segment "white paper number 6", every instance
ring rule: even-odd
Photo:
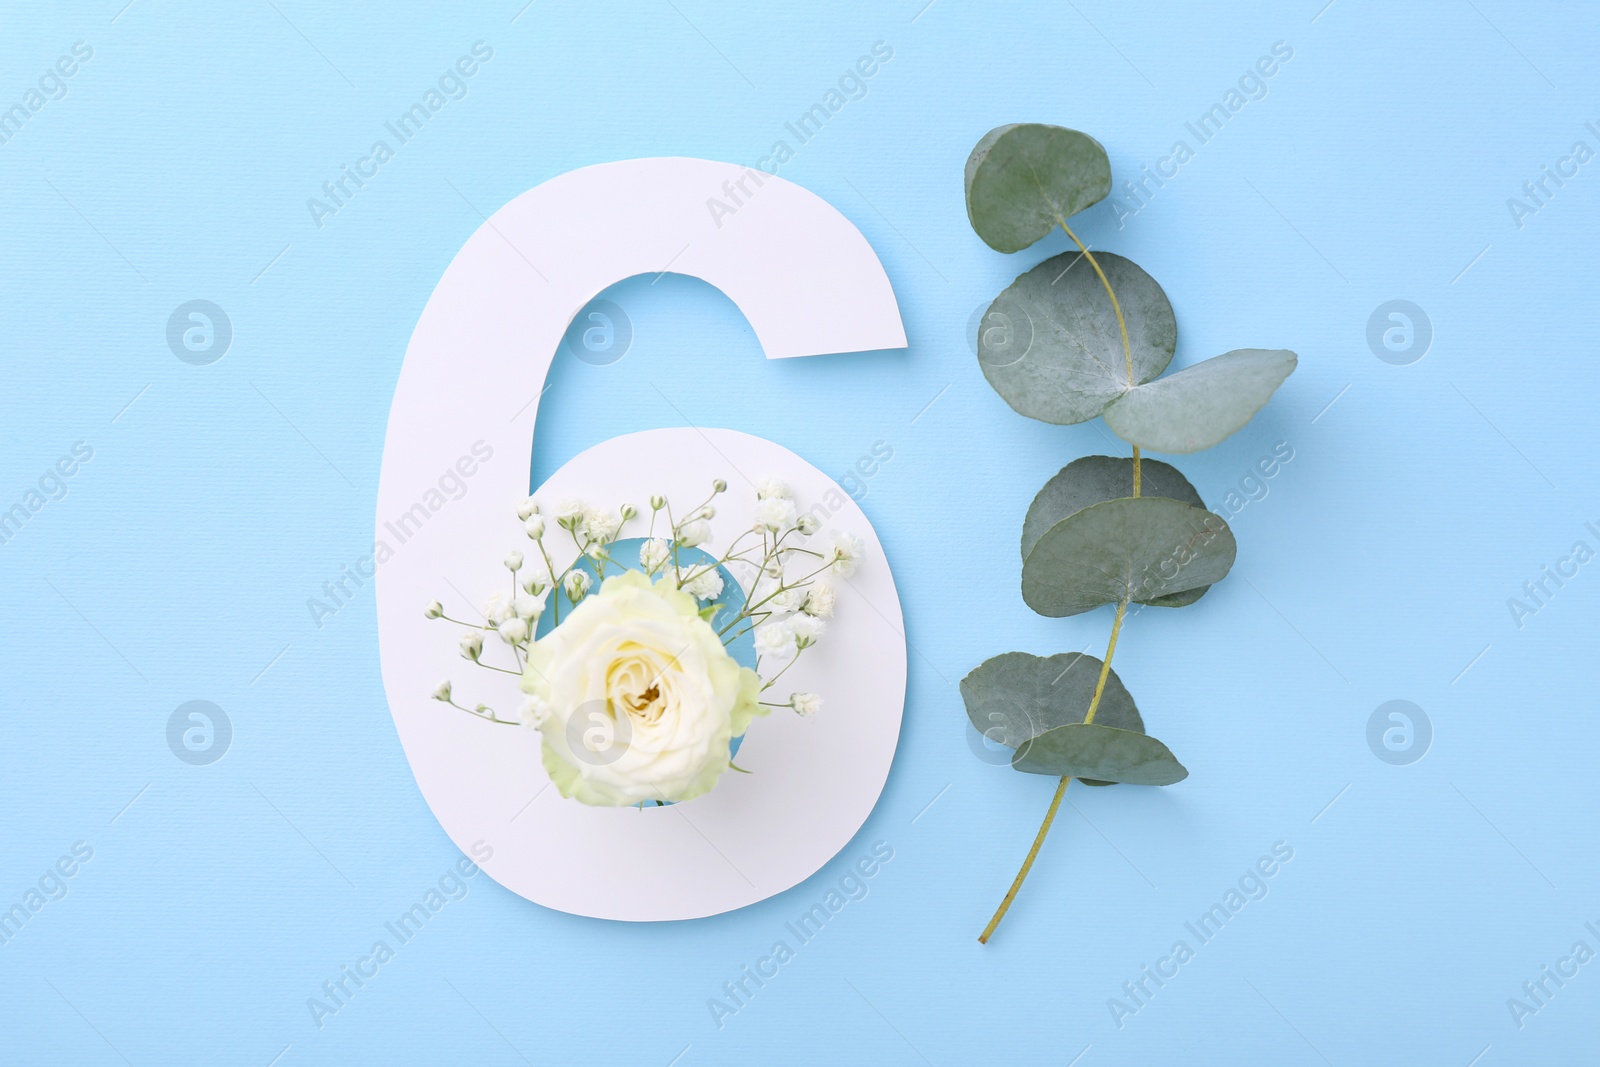
[[[462,673],[450,633],[423,618],[421,607],[455,585],[474,604],[505,578],[480,568],[514,546],[514,503],[528,492],[534,419],[549,366],[574,315],[602,289],[627,277],[671,271],[703,279],[723,291],[745,314],[769,359],[904,347],[907,342],[893,291],[877,256],[860,232],[830,204],[795,184],[734,165],[693,158],[622,160],[569,172],[519,195],[470,236],[437,285],[412,335],[391,406],[377,500],[377,612],[383,678],[394,722],[423,796],[453,842],[501,884],[540,904],[577,914],[631,920],[691,918],[731,910],[779,893],[819,870],[859,829],[880,795],[897,742],[905,691],[905,648],[899,602],[881,547],[865,517],[847,497],[832,517],[864,539],[873,563],[839,591],[851,628],[832,666],[828,709],[809,720],[774,715],[753,728],[740,763],[756,763],[763,749],[780,754],[751,775],[727,775],[714,792],[691,803],[646,811],[585,808],[546,789],[534,732],[495,727],[444,710],[427,695],[441,679]],[[660,489],[686,497],[717,476],[730,477],[729,507],[741,488],[728,466],[784,477],[812,497],[835,485],[820,472],[775,442],[725,429],[652,429],[606,441],[570,460],[538,492],[616,502]],[[727,201],[732,189],[740,206],[733,215],[707,211],[709,197]]]

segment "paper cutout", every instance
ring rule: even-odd
[[[627,277],[671,271],[701,278],[722,290],[746,315],[768,358],[905,347],[904,327],[884,268],[860,232],[832,206],[794,183],[729,164],[666,157],[602,164],[561,175],[507,203],[467,240],[436,287],[413,333],[392,402],[378,493],[377,612],[383,677],[396,727],[421,791],[451,839],[500,883],[538,904],[577,914],[628,920],[688,919],[742,907],[787,889],[821,868],[859,830],[880,794],[896,746],[905,693],[905,646],[899,602],[883,551],[864,514],[827,476],[775,442],[728,430],[658,429],[607,440],[563,465],[537,495],[641,502],[653,491],[688,499],[713,478],[778,476],[792,483],[804,511],[826,499],[827,523],[864,539],[867,563],[840,589],[839,623],[850,635],[785,676],[828,695],[828,707],[811,719],[774,715],[753,725],[739,760],[753,775],[728,774],[708,796],[657,810],[598,809],[563,800],[545,782],[535,733],[447,714],[427,695],[444,677],[468,677],[451,636],[421,613],[449,579],[471,603],[446,606],[472,614],[507,577],[476,569],[515,543],[514,502],[527,492],[537,401],[559,341],[575,314],[601,290]],[[720,499],[718,529],[738,529],[752,494],[730,492]],[[708,199],[727,200],[729,187],[745,193],[736,214],[709,211]]]

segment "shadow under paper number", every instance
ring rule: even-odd
[[[588,303],[572,321],[563,339],[564,346],[577,358],[592,365],[608,365],[621,359],[631,346],[632,330],[631,321],[621,307],[608,300],[600,299]]]
[[[1430,719],[1418,705],[1406,700],[1391,700],[1379,706],[1369,718],[1366,731],[1368,745],[1375,756],[1386,763],[1398,766],[1409,765],[1421,759],[1430,748],[1433,733]]]
[[[1421,307],[1411,301],[1395,299],[1381,304],[1372,312],[1367,325],[1367,341],[1372,352],[1381,360],[1392,365],[1409,365],[1421,359],[1430,348],[1433,333],[1430,319]]]
[[[166,731],[168,745],[175,756],[183,762],[198,766],[208,765],[221,759],[231,745],[232,733],[231,722],[223,709],[211,702],[203,700],[192,700],[179,706],[169,718]]]
[[[178,358],[192,365],[203,366],[216,362],[226,353],[231,344],[232,334],[231,320],[220,306],[208,300],[196,299],[180,304],[172,313],[167,323],[166,334],[169,347]]]

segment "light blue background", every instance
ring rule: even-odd
[[[1547,1064],[1592,1062],[1600,964],[1590,963],[1519,1030],[1505,1003],[1600,921],[1595,643],[1600,564],[1590,565],[1519,629],[1505,604],[1598,521],[1593,353],[1600,163],[1590,163],[1519,229],[1505,203],[1599,121],[1596,12],[1480,0],[1396,7],[1371,0],[1231,4],[1208,13],[1152,3],[713,3],[409,5],[110,1],[10,7],[0,48],[0,103],[9,106],[79,39],[95,56],[0,152],[4,214],[0,506],[9,506],[78,439],[95,455],[0,553],[5,592],[2,907],[81,839],[95,856],[0,952],[0,1059],[21,1063],[1118,1063]],[[445,265],[489,210],[547,178],[595,161],[674,153],[752,163],[877,40],[895,56],[781,173],[827,197],[861,228],[883,259],[905,314],[909,351],[768,363],[731,303],[696,281],[628,282],[609,293],[632,320],[631,351],[606,367],[561,355],[540,415],[535,478],[601,438],[687,420],[762,433],[840,475],[881,439],[895,452],[861,496],[897,574],[913,654],[902,744],[881,803],[857,839],[812,880],[764,904],[704,922],[633,927],[547,912],[479,877],[319,1030],[305,1005],[459,858],[414,787],[380,689],[371,585],[318,628],[306,601],[369,549],[387,408],[410,330]],[[964,219],[960,168],[991,126],[1029,119],[1083,128],[1105,143],[1119,181],[1154,162],[1278,40],[1294,59],[1122,229],[1105,206],[1082,220],[1085,239],[1135,259],[1166,287],[1181,323],[1177,366],[1245,345],[1297,349],[1301,368],[1249,429],[1180,465],[1213,506],[1280,440],[1296,456],[1233,521],[1241,549],[1235,573],[1194,608],[1135,617],[1116,658],[1149,723],[1193,772],[1172,789],[1072,790],[1028,884],[990,946],[975,941],[1031,841],[1054,784],[975,759],[955,683],[992,653],[1100,650],[1110,613],[1042,620],[1020,602],[1016,535],[1032,492],[1069,459],[1114,448],[1100,424],[1058,428],[1015,416],[986,385],[964,334],[972,312],[1064,239],[1007,258],[981,245]],[[478,39],[495,58],[336,215],[317,228],[305,204]],[[1106,1005],[1279,840],[1295,859],[1120,1030]],[[706,1006],[879,840],[895,858],[720,1030]],[[167,316],[194,297],[225,307],[236,336],[219,363],[191,367],[167,349]],[[192,698],[223,706],[235,733],[222,761],[194,768],[167,749],[167,717]],[[1435,339],[1420,363],[1390,366],[1367,347],[1368,315],[1397,297],[1425,308]],[[1368,750],[1367,718],[1391,698],[1417,702],[1435,730],[1425,759],[1391,767]]]

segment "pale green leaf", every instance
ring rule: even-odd
[[[1104,410],[1106,424],[1123,439],[1142,448],[1164,453],[1189,453],[1215,445],[1246,425],[1296,367],[1297,355],[1287,350],[1240,349],[1218,356],[1149,383],[1136,386]]]

